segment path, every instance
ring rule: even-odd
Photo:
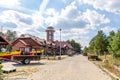
[[[59,61],[55,64],[41,66],[39,67],[40,71],[33,73],[35,74],[30,75],[28,80],[111,80],[111,78],[105,73],[95,65],[91,62],[87,60],[87,58],[81,55],[77,55],[79,56],[70,57],[64,60]]]

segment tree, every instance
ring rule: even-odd
[[[84,52],[88,52],[89,50],[89,48],[85,46],[83,50]]]
[[[17,34],[16,31],[11,32],[13,31],[9,30],[6,30],[8,31],[5,33],[6,38],[11,42],[12,42],[17,38]]]
[[[111,52],[112,54],[112,50],[113,52],[111,45],[115,35],[115,32],[113,31],[112,30],[109,34],[108,38],[107,36],[108,41],[108,45],[109,44],[107,48],[110,54]]]
[[[113,39],[110,43],[111,49],[114,53],[115,58],[116,57],[120,57],[120,29],[113,38]]]
[[[78,43],[74,41],[76,40],[71,39],[73,40],[67,40],[67,42],[71,44],[75,51],[79,51],[80,53],[81,49],[81,45]]]
[[[76,42],[75,45],[75,50],[79,52],[81,51],[81,45],[80,44]]]
[[[92,52],[96,53],[97,52],[93,50],[95,50],[95,37],[93,37],[90,42],[89,45],[88,49],[90,53],[91,52],[94,53]]]
[[[4,36],[4,33],[2,32],[0,32],[0,34]]]
[[[93,38],[90,42],[89,44],[90,46],[89,45],[89,50],[97,54],[100,53],[104,53],[104,51],[107,51],[107,47],[108,43],[106,35],[104,34],[102,30],[98,31],[98,34],[94,37]]]

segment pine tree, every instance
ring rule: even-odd
[[[112,30],[109,34],[108,38],[107,36],[108,41],[108,45],[109,44],[107,48],[110,54],[111,52],[112,54],[112,50],[113,52],[111,45],[115,35],[115,32],[113,31]]]
[[[114,53],[115,58],[116,57],[120,57],[120,32],[119,30],[113,38],[113,41],[111,41],[110,45],[111,47],[111,49]]]
[[[95,54],[102,53],[103,55],[104,51],[107,51],[107,47],[108,43],[106,35],[104,34],[102,30],[98,31],[98,34],[94,37],[93,38],[90,42],[89,44],[90,46],[89,47],[90,51],[94,52]]]

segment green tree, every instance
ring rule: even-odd
[[[85,52],[89,52],[89,48],[85,46],[83,50]]]
[[[113,53],[111,52],[113,51],[111,45],[115,35],[115,32],[113,31],[112,30],[109,34],[108,38],[107,36],[108,41],[108,45],[107,50],[108,48],[109,53]]]
[[[11,42],[12,42],[17,38],[17,34],[16,31],[14,31],[8,30],[5,34],[6,38]]]
[[[90,42],[89,44],[90,46],[89,45],[89,50],[95,53],[96,54],[100,53],[104,53],[104,51],[107,51],[107,47],[108,43],[106,35],[104,34],[102,30],[98,31],[98,34],[94,37],[93,38]]]
[[[4,35],[4,33],[2,32],[0,32],[1,35]]]
[[[94,53],[92,52],[96,53],[96,51],[94,51],[95,47],[95,43],[94,40],[95,42],[95,37],[93,37],[90,42],[89,45],[88,49],[90,53]]]
[[[114,53],[115,58],[116,57],[120,57],[120,29],[113,38],[113,39],[110,43],[111,49]]]
[[[71,40],[67,40],[67,42],[71,44],[75,51],[79,51],[80,53],[81,49],[81,45],[74,40],[73,39]]]

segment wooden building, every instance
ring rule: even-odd
[[[72,48],[71,44],[69,44],[69,43],[65,41],[60,41],[62,42],[58,41],[54,41],[55,46],[57,47],[58,51],[57,51],[59,55],[60,49],[60,44],[61,46],[61,54],[63,55],[68,54],[68,50],[73,50],[73,46]]]
[[[15,51],[19,50],[25,47],[27,47],[31,50],[34,49],[38,50],[36,49],[43,49],[43,45],[44,39],[41,39],[37,37],[33,36],[29,34],[24,34],[22,35],[12,43],[12,50]]]
[[[0,46],[5,45],[3,46],[10,45],[10,43],[1,33],[0,35]]]

